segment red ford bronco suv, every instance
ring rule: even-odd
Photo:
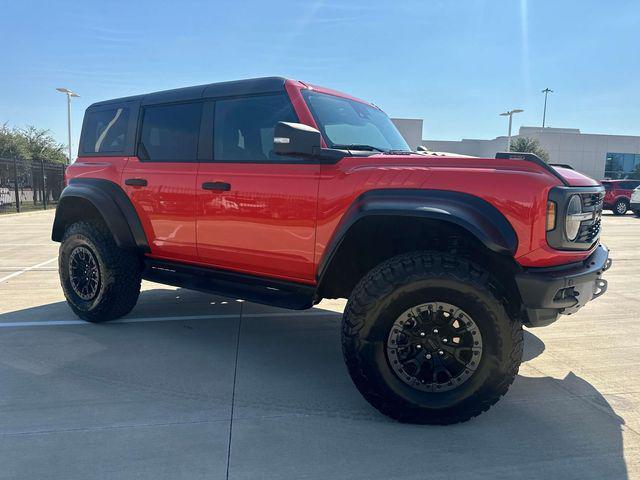
[[[504,395],[517,374],[523,351],[522,325],[540,327],[575,311],[606,291],[607,282],[600,277],[610,264],[608,250],[599,243],[604,187],[571,169],[553,168],[531,154],[500,153],[493,159],[432,155],[412,152],[389,118],[375,105],[332,90],[281,78],[263,78],[190,87],[91,104],[85,115],[77,161],[66,170],[68,183],[58,205],[51,238],[60,243],[59,274],[68,304],[79,317],[95,323],[126,315],[137,304],[142,279],[293,309],[308,309],[324,298],[348,298],[342,324],[342,346],[349,373],[362,395],[384,414],[404,422],[447,424],[463,421],[482,413]]]

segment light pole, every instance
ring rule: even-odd
[[[65,93],[67,97],[67,103],[68,125],[68,149],[69,165],[72,160],[72,154],[71,131],[71,97],[80,97],[77,93],[65,88],[56,88],[56,90],[62,93]]]
[[[524,111],[525,110],[519,109],[514,109],[500,114],[500,116],[508,116],[509,118],[508,131],[507,148],[507,152],[510,151],[511,139],[512,124],[512,120],[513,114],[520,113]]]
[[[546,88],[540,92],[545,94],[543,117],[542,128],[546,127],[545,126],[546,114],[547,103],[547,99],[548,93],[553,93],[553,90],[549,89],[550,88]]]

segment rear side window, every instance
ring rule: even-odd
[[[156,161],[173,161],[178,162],[193,161],[197,160],[197,153],[202,107],[202,102],[195,103],[155,106],[151,106],[144,109],[138,154],[141,160]]]
[[[83,127],[82,138],[82,151],[89,154],[102,153],[108,154],[113,153],[120,153],[124,151],[126,145],[129,116],[129,108],[125,107],[114,107],[113,109],[109,109],[87,112]]]
[[[285,161],[287,157],[276,155],[273,150],[274,127],[279,121],[294,122],[298,120],[291,104],[285,95],[266,95],[260,96],[216,101],[215,106],[214,133],[214,161],[256,162]]]

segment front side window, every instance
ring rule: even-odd
[[[151,106],[144,109],[138,154],[141,160],[177,162],[193,161],[197,160],[198,143],[202,108],[202,103],[188,103],[171,105]]]
[[[297,117],[289,100],[285,95],[263,95],[259,96],[222,100],[217,101],[215,105],[214,132],[214,161],[243,162],[276,162],[286,160],[286,157],[275,154],[273,148],[274,128],[279,121],[292,122],[298,122]]]
[[[328,146],[332,148],[339,148],[390,151],[410,151],[409,146],[386,114],[377,108],[364,103],[332,95],[325,94],[303,89],[302,93],[313,116]]]
[[[87,112],[82,134],[82,149],[84,153],[92,154],[99,153],[122,153],[126,146],[129,115],[129,109],[125,107],[115,107],[117,108]]]

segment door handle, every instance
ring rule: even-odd
[[[142,187],[143,186],[147,186],[148,183],[146,179],[138,178],[130,178],[125,180],[125,185],[132,186]]]
[[[223,182],[204,182],[201,187],[205,190],[225,191],[229,191],[231,189],[231,185],[229,183]]]

